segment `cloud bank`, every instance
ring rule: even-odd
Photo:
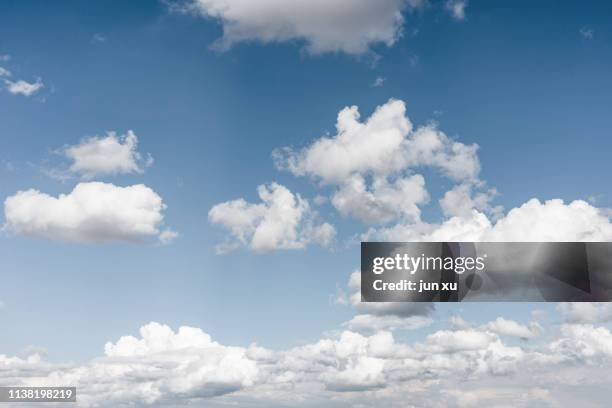
[[[533,336],[526,342],[512,345],[512,337],[531,333],[527,325],[501,318],[475,327],[439,329],[416,340],[400,341],[391,331],[379,330],[367,335],[347,329],[311,343],[283,350],[272,350],[253,344],[247,347],[222,345],[199,328],[183,327],[174,332],[170,327],[153,322],[142,327],[139,336],[125,336],[104,346],[104,355],[81,365],[47,363],[37,353],[25,358],[0,355],[0,384],[40,386],[70,384],[79,387],[79,406],[158,406],[196,404],[215,407],[227,405],[274,406],[362,406],[404,406],[406,393],[410,392],[413,405],[478,406],[487,403],[524,407],[535,406],[570,406],[583,397],[596,404],[605,402],[610,381],[604,374],[612,364],[612,334],[607,327],[584,324],[563,323],[558,330],[548,327],[552,332],[547,341],[536,341]],[[568,385],[578,383],[589,384],[589,396]]]

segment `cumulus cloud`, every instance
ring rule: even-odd
[[[557,310],[560,312],[567,322],[572,323],[597,323],[606,322],[612,320],[612,304],[606,303],[574,302],[564,302],[557,305]]]
[[[492,204],[498,194],[496,188],[488,188],[480,178],[480,162],[477,154],[479,145],[462,143],[449,137],[433,123],[415,128],[406,114],[406,107],[403,101],[393,99],[376,108],[369,118],[362,120],[358,108],[354,106],[342,109],[338,114],[335,134],[320,137],[306,147],[299,149],[288,147],[277,149],[272,154],[277,168],[291,172],[295,176],[310,177],[322,188],[332,187],[331,203],[341,215],[355,218],[367,224],[382,224],[371,228],[361,236],[362,240],[407,241],[605,241],[612,239],[612,210],[596,207],[580,199],[567,203],[557,198],[542,202],[534,198],[504,214],[503,206]],[[454,184],[438,201],[444,217],[439,223],[421,220],[421,210],[430,198],[423,175],[417,172],[430,168]]]
[[[210,336],[198,328],[182,327],[175,332],[167,326],[153,322],[140,328],[140,337],[124,336],[114,343],[106,343],[104,356],[96,359],[85,365],[58,367],[42,363],[38,354],[25,360],[0,356],[0,371],[11,370],[22,385],[37,386],[53,386],[59,384],[70,384],[79,387],[79,406],[89,406],[147,405],[174,399],[187,401],[213,397],[233,392],[253,384],[259,374],[256,362],[247,356],[248,350],[241,347],[224,346],[212,340]]]
[[[360,113],[356,106],[343,108],[338,115],[336,126],[337,134],[330,137],[322,137],[306,148],[296,151],[290,148],[279,149],[273,154],[278,168],[288,170],[296,176],[310,176],[327,184],[337,184],[354,174],[382,176],[387,176],[400,171],[421,166],[429,166],[434,167],[453,180],[469,180],[477,178],[481,166],[476,153],[478,145],[466,145],[451,139],[433,125],[429,125],[413,130],[413,126],[406,114],[406,107],[403,101],[393,99],[378,107],[372,115],[364,122],[360,121]]]
[[[415,129],[407,116],[404,102],[392,99],[377,108],[367,120],[361,121],[357,106],[344,108],[338,115],[335,135],[321,137],[310,145],[297,151],[288,147],[275,150],[273,156],[277,167],[298,176],[308,176],[324,185],[331,185],[337,187],[331,199],[334,206],[343,216],[351,216],[370,224],[386,223],[400,219],[406,221],[418,221],[420,217],[419,205],[425,204],[429,198],[422,175],[413,173],[418,169],[428,167],[436,170],[451,181],[465,183],[470,193],[484,184],[478,179],[480,164],[476,153],[478,145],[466,145],[450,138],[432,124]],[[477,193],[472,200],[472,205],[489,209],[489,197],[493,193]],[[459,204],[453,204],[450,199],[446,199],[448,211],[465,211],[466,204],[459,210]]]
[[[0,77],[10,77],[12,75],[10,71],[5,68],[1,67],[0,68]]]
[[[75,174],[79,174],[84,178],[92,178],[99,175],[139,173],[143,173],[145,167],[151,166],[153,159],[149,154],[145,160],[137,150],[138,144],[138,136],[130,129],[125,135],[118,135],[114,132],[108,132],[106,136],[84,138],[79,144],[65,147],[62,152],[68,159],[72,160],[69,171]]]
[[[398,224],[388,228],[370,229],[365,238],[375,238],[392,241],[480,241],[484,242],[501,241],[532,241],[536,242],[557,241],[608,241],[612,239],[612,219],[608,213],[581,200],[577,200],[567,204],[558,198],[542,202],[537,199],[532,199],[519,207],[511,209],[505,216],[502,216],[494,223],[485,214],[473,209],[468,217],[455,216],[439,224],[418,223],[414,224]]]
[[[532,338],[537,336],[541,333],[542,327],[536,322],[532,322],[529,326],[523,325],[513,320],[502,318],[504,317],[498,317],[497,319],[487,324],[486,327],[489,331],[502,335],[512,336],[524,339]]]
[[[612,358],[612,334],[609,329],[602,327],[598,327],[588,324],[563,324],[561,328],[562,337],[554,341],[550,346],[550,350],[561,355],[568,360],[588,361],[595,362],[602,358]]]
[[[247,202],[243,198],[217,204],[208,213],[210,222],[228,229],[230,236],[227,241],[217,247],[218,252],[225,253],[243,245],[260,252],[278,249],[298,249],[303,248],[310,243],[317,243],[323,246],[331,245],[335,236],[335,228],[327,223],[315,223],[316,213],[311,210],[309,203],[298,194],[293,194],[288,188],[276,183],[272,183],[268,185],[259,185],[258,192],[261,203],[255,204]]]
[[[404,18],[402,12],[419,8],[426,2],[422,0],[341,0],[332,2],[325,0],[299,0],[295,1],[267,0],[254,2],[239,0],[191,0],[175,8],[201,16],[220,20],[223,26],[223,37],[217,41],[216,47],[225,51],[237,43],[254,41],[264,43],[284,42],[297,40],[305,42],[307,51],[314,55],[329,52],[343,52],[354,55],[368,52],[373,45],[382,44],[389,46],[393,45],[401,35]]]
[[[444,215],[448,217],[458,216],[461,217],[469,217],[474,209],[487,214],[491,214],[495,218],[499,217],[504,208],[500,206],[494,206],[490,203],[498,193],[496,189],[492,188],[485,191],[473,191],[473,185],[467,183],[463,183],[455,186],[444,194],[443,198],[438,201]]]
[[[6,85],[6,89],[12,94],[17,95],[22,95],[28,97],[33,95],[43,88],[44,84],[40,78],[37,78],[35,82],[31,83],[24,80],[13,81],[6,79],[4,81]]]
[[[124,187],[98,182],[78,183],[70,193],[55,197],[34,189],[20,191],[6,199],[4,203],[5,224],[4,229],[16,234],[32,237],[73,242],[100,242],[121,241],[138,242],[152,238],[160,238],[163,233],[160,229],[163,223],[163,213],[166,207],[160,196],[147,186],[141,184]]]

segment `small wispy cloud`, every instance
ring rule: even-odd
[[[579,32],[583,39],[588,40],[592,40],[594,37],[594,29],[591,28],[587,26],[583,26],[579,31]]]
[[[107,37],[103,34],[101,33],[96,33],[92,36],[91,41],[93,43],[103,43],[107,41]]]
[[[466,17],[465,11],[467,7],[467,0],[448,0],[445,5],[445,9],[450,13],[452,18],[458,21],[465,21]]]
[[[386,79],[383,77],[378,76],[374,81],[371,86],[374,87],[379,87],[383,86]]]

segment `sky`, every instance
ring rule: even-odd
[[[394,407],[409,388],[416,406],[504,406],[569,406],[579,399],[602,407],[608,382],[584,380],[588,372],[609,371],[612,356],[611,309],[606,305],[499,303],[365,305],[357,297],[360,240],[525,241],[612,241],[611,161],[612,7],[606,2],[510,2],[409,0],[263,1],[253,3],[237,0],[60,2],[0,1],[0,196],[3,202],[0,260],[0,385],[75,383],[83,390],[82,406],[158,405],[163,406],[377,406],[382,400]],[[519,372],[538,373],[538,381]],[[579,391],[570,384],[583,380]]]

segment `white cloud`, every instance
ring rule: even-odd
[[[549,348],[554,352],[558,353],[571,360],[600,361],[601,358],[612,358],[612,334],[609,329],[586,324],[563,324],[561,328],[562,337],[552,343]]]
[[[161,243],[162,244],[166,245],[170,243],[180,236],[181,235],[177,232],[172,230],[167,229],[162,231],[159,235],[159,239]]]
[[[399,341],[390,331],[380,331],[367,335],[345,330],[304,345],[283,350],[271,350],[252,344],[247,347],[222,345],[199,328],[182,326],[176,332],[167,326],[152,322],[142,327],[139,336],[124,336],[104,346],[104,355],[81,365],[47,363],[37,354],[22,358],[0,355],[0,384],[35,386],[70,384],[79,388],[79,406],[149,406],[204,405],[213,407],[235,405],[266,406],[336,406],[372,407],[377,406],[405,406],[405,397],[408,391],[415,406],[479,406],[486,403],[501,406],[528,407],[544,403],[554,406],[576,406],[575,387],[568,390],[567,385],[589,384],[589,397],[597,406],[608,400],[610,383],[605,374],[612,363],[612,335],[607,328],[588,325],[563,325],[548,341],[522,346],[510,346],[484,325],[480,328],[434,331],[421,340]],[[593,392],[599,387],[604,391],[600,396]]]
[[[2,67],[0,67],[0,77],[10,77],[12,75],[10,71]]]
[[[529,327],[521,324],[513,320],[502,318],[504,317],[498,317],[497,319],[489,323],[484,327],[488,330],[498,334],[517,337],[527,339],[535,337],[539,335],[542,328],[538,323],[532,322]]]
[[[31,96],[37,92],[45,86],[42,81],[39,77],[35,82],[31,83],[24,80],[12,81],[4,79],[7,89],[11,94],[18,94],[23,95],[27,97]]]
[[[32,386],[50,386],[58,384],[70,384],[79,387],[79,406],[118,406],[124,404],[147,405],[171,399],[186,401],[217,396],[233,392],[252,385],[259,375],[256,362],[248,357],[248,348],[223,346],[212,340],[210,336],[199,329],[190,327],[181,327],[175,332],[167,326],[153,322],[140,328],[140,337],[124,336],[115,343],[106,343],[104,356],[81,366],[59,368],[53,367],[40,367],[40,357],[26,360],[7,360],[16,367],[34,372],[33,366],[44,375],[25,375],[19,383]],[[6,364],[0,355],[0,367]]]
[[[467,6],[467,0],[449,0],[445,3],[445,7],[452,17],[454,19],[458,21],[462,21],[466,19],[465,10]]]
[[[366,223],[375,224],[386,223],[400,219],[404,222],[415,222],[420,220],[420,205],[426,203],[429,198],[422,175],[413,172],[420,168],[431,167],[452,181],[469,185],[469,192],[485,184],[478,180],[480,164],[476,154],[478,146],[465,144],[452,140],[432,124],[415,129],[407,116],[404,102],[392,99],[377,108],[367,120],[360,122],[360,115],[356,106],[344,108],[338,115],[335,135],[322,137],[298,152],[288,147],[272,152],[277,168],[289,171],[297,176],[308,176],[326,185],[332,185],[337,188],[332,197],[332,204],[342,215],[355,217]],[[486,193],[475,192],[471,202],[475,206],[493,209],[489,204],[489,197],[493,195],[493,189]],[[458,206],[447,199],[449,210],[455,211]],[[470,203],[462,202],[463,207]]]
[[[346,107],[339,113],[336,126],[337,134],[330,137],[322,137],[306,148],[298,151],[288,148],[276,150],[273,155],[278,168],[288,170],[297,176],[310,176],[327,184],[337,184],[354,174],[382,176],[388,176],[398,172],[422,166],[434,167],[453,180],[475,180],[480,170],[480,165],[476,153],[478,145],[466,145],[451,139],[433,125],[429,125],[413,130],[412,124],[407,116],[404,101],[392,100],[378,107],[372,115],[364,122],[360,122],[360,114],[356,106]]]
[[[427,337],[427,343],[426,347],[429,349],[444,353],[449,352],[466,351],[486,349],[492,342],[497,341],[494,335],[484,332],[469,329],[467,330],[462,330],[450,331],[444,330],[433,333]]]
[[[380,76],[376,78],[372,84],[372,87],[379,87],[383,86],[384,82],[385,82],[385,78]]]
[[[84,138],[79,144],[65,147],[62,151],[65,156],[73,161],[69,169],[73,173],[82,175],[85,178],[92,178],[99,175],[117,174],[124,173],[143,173],[145,167],[150,166],[153,160],[150,154],[145,161],[137,149],[138,143],[138,139],[135,133],[131,129],[124,135],[118,135],[114,132],[108,132],[106,136]]]
[[[368,191],[368,187],[363,177],[359,175],[353,175],[342,184],[332,197],[332,205],[344,216],[353,216],[366,223],[383,223],[391,221],[400,217],[405,219],[414,220],[420,219],[420,210],[418,205],[427,202],[429,197],[425,187],[424,178],[420,175],[408,176],[404,178],[397,178],[393,183],[389,183],[386,178],[378,178],[373,181],[371,191]]]
[[[413,10],[422,6],[425,0],[338,0],[334,1],[322,0],[261,0],[256,2],[241,0],[191,0],[186,7],[180,7],[182,11],[191,12],[204,17],[219,19],[223,26],[223,36],[216,44],[219,49],[225,50],[237,43],[255,41],[263,43],[283,42],[297,40],[305,42],[307,51],[313,54],[331,52],[344,52],[350,54],[362,54],[368,52],[372,46],[378,44],[393,45],[400,37],[404,20],[402,13],[407,9]]]
[[[300,249],[313,242],[325,246],[331,245],[335,236],[335,228],[328,223],[316,224],[314,219],[316,215],[311,209],[309,203],[299,195],[294,194],[284,186],[274,183],[268,185],[259,185],[258,194],[262,202],[258,204],[249,203],[243,199],[229,201],[215,205],[209,212],[209,220],[213,223],[225,227],[231,235],[227,242],[217,247],[220,253],[231,251],[241,245],[245,245],[256,251],[269,251],[275,249]]]
[[[564,302],[566,303],[561,303],[557,306],[557,310],[562,314],[567,322],[572,323],[598,323],[612,320],[612,304],[608,303],[572,302]]]
[[[612,220],[606,212],[592,206],[585,201],[577,200],[567,204],[558,199],[541,202],[535,198],[518,207],[512,209],[493,224],[484,213],[473,210],[469,217],[453,217],[439,224],[416,223],[412,224],[399,224],[389,228],[371,229],[364,237],[375,237],[383,240],[408,241],[418,240],[429,241],[519,241],[607,241],[612,239]]]
[[[79,183],[69,194],[60,194],[57,198],[34,189],[20,191],[6,199],[4,203],[4,210],[6,221],[4,228],[13,233],[31,237],[74,242],[142,241],[151,238],[161,237],[160,227],[163,223],[163,212],[165,208],[161,197],[148,187],[141,184],[124,187],[98,182]]]
[[[500,206],[492,206],[491,202],[497,194],[497,190],[493,188],[483,192],[473,192],[473,186],[468,183],[455,185],[451,190],[446,192],[442,199],[439,200],[440,206],[444,215],[448,217],[458,216],[461,217],[469,217],[474,209],[488,214],[492,214],[494,218],[500,217],[503,208]]]

